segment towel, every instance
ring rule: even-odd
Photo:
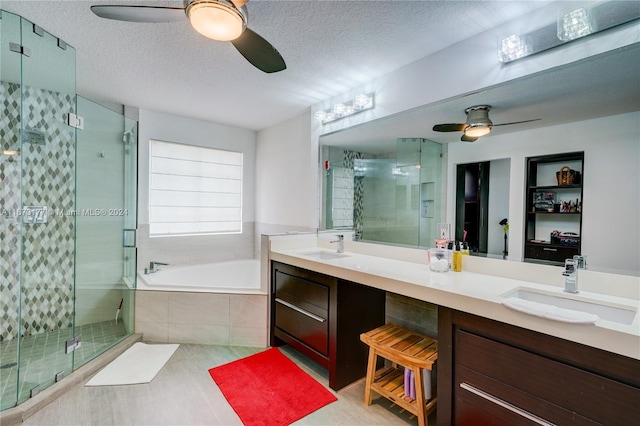
[[[405,397],[410,397],[410,391],[411,375],[411,371],[409,368],[405,367],[404,374],[404,393]]]
[[[508,298],[502,301],[503,305],[511,309],[521,312],[540,317],[556,321],[578,324],[594,324],[599,318],[597,315],[584,312],[556,307],[558,306],[524,300],[517,298]]]

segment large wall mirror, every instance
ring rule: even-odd
[[[637,77],[640,47],[635,44],[476,92],[372,121],[320,137],[322,219],[320,229],[351,229],[364,241],[424,248],[433,246],[439,223],[450,223],[458,240],[466,227],[479,226],[474,230],[479,254],[519,261],[524,259],[526,216],[525,208],[526,158],[577,151],[584,152],[583,186],[582,253],[588,255],[590,269],[640,276],[640,258],[638,254],[640,203],[640,152],[638,140],[640,100],[640,82]],[[539,119],[524,123],[494,127],[489,135],[472,142],[461,142],[459,132],[443,133],[431,131],[436,123],[464,123],[466,107],[491,104],[490,119],[497,124]],[[475,192],[485,197],[474,208],[487,210],[481,213],[469,207],[467,217],[461,217],[460,188],[464,202],[465,183],[458,180],[470,175],[484,178]],[[480,164],[485,166],[485,171],[469,172]],[[508,234],[500,222],[508,220]]]

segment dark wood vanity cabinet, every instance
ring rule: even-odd
[[[439,307],[438,425],[522,425],[545,424],[570,425],[636,425],[640,416],[640,361],[576,343],[446,308]]]
[[[278,262],[272,262],[271,273],[271,346],[277,346],[286,343],[329,370],[329,385],[332,389],[337,390],[365,376],[367,363],[368,347],[358,339],[361,334],[385,323],[385,292],[377,289]]]

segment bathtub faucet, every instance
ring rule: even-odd
[[[148,269],[145,269],[145,274],[153,273],[159,271],[159,268],[156,268],[161,265],[163,266],[167,266],[170,264],[166,263],[154,261],[151,261]]]

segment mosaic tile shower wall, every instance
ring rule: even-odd
[[[23,92],[23,118],[20,109],[20,86],[14,83],[0,82],[0,98],[2,102],[2,138],[3,150],[19,145],[21,118],[26,129],[44,133],[44,143],[22,143],[20,156],[4,157],[0,165],[0,180],[2,184],[0,195],[0,207],[4,216],[0,228],[0,269],[2,276],[0,294],[3,300],[12,301],[1,305],[0,341],[17,338],[22,327],[22,336],[37,334],[72,326],[73,318],[75,167],[75,130],[66,124],[67,113],[75,111],[75,96],[26,87]],[[48,212],[47,223],[30,224],[20,223],[21,206],[46,206]],[[21,318],[16,306],[19,300],[22,307]]]
[[[353,181],[353,226],[355,239],[359,241],[362,237],[363,229],[363,211],[364,189],[363,179],[367,175],[362,171],[362,166],[358,160],[362,160],[364,157],[364,153],[348,150],[344,150],[344,158],[343,162],[344,166],[352,171],[354,180]]]

